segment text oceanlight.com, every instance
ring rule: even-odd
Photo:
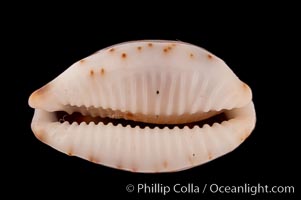
[[[294,186],[268,185],[257,183],[259,184],[250,184],[246,183],[239,185],[223,185],[214,183],[210,184],[199,184],[191,183],[183,184],[177,183],[173,185],[169,185],[158,183],[146,184],[148,183],[141,183],[134,185],[129,183],[126,187],[126,191],[131,193],[146,194],[161,194],[166,195],[170,193],[178,193],[203,194],[207,193],[218,194],[248,194],[252,195],[263,194],[278,194],[282,193],[289,194],[294,194],[295,190]]]

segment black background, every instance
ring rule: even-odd
[[[134,19],[126,19],[121,16],[118,20],[105,23],[105,20],[93,24],[72,16],[58,20],[49,20],[45,18],[41,22],[36,19],[40,16],[20,18],[7,41],[11,44],[8,51],[13,78],[11,84],[3,85],[11,87],[10,113],[14,115],[6,121],[12,128],[4,133],[10,137],[3,141],[5,162],[7,179],[6,186],[15,189],[16,193],[11,193],[12,196],[18,194],[19,189],[26,187],[31,189],[22,192],[22,195],[32,197],[42,197],[38,192],[50,197],[58,198],[62,196],[75,197],[81,194],[101,200],[106,195],[113,197],[120,194],[125,198],[139,199],[144,198],[147,194],[128,193],[125,189],[127,184],[145,183],[149,185],[156,183],[168,185],[193,183],[199,185],[216,183],[222,185],[241,185],[247,183],[251,185],[295,185],[295,193],[298,193],[297,179],[300,159],[297,150],[298,143],[296,137],[300,131],[295,129],[298,118],[293,117],[292,113],[298,113],[295,103],[298,83],[293,71],[296,66],[290,63],[294,58],[287,45],[294,44],[287,35],[280,34],[285,28],[286,32],[293,32],[286,22],[281,22],[279,18],[269,17],[257,19],[251,18],[237,20],[237,17],[227,20],[218,19],[212,22],[206,22],[206,18],[201,18],[192,25],[179,21],[173,25],[167,20],[160,23],[156,20],[152,20],[140,22]],[[252,88],[257,117],[256,128],[247,140],[238,148],[232,152],[218,159],[198,167],[177,173],[155,174],[143,174],[121,171],[94,164],[78,158],[67,156],[42,143],[35,138],[30,128],[33,111],[28,105],[28,98],[31,93],[54,78],[75,62],[105,47],[121,42],[140,39],[157,39],[180,40],[203,47],[224,60],[237,75],[242,80]],[[173,194],[177,199],[188,198],[207,199],[211,198],[222,199],[223,194],[206,194],[177,194]],[[268,196],[272,199],[289,199],[297,196],[292,194],[281,194],[265,195],[259,194],[253,199],[264,199]],[[229,194],[225,196],[243,199],[254,198],[249,195]],[[156,198],[165,198],[160,194],[156,194]],[[106,19],[111,15],[105,15]],[[104,19],[102,15],[98,18]]]

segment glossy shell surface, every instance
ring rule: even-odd
[[[75,63],[55,79],[33,93],[29,99],[29,104],[35,111],[31,127],[37,138],[56,149],[69,155],[74,155],[96,163],[115,168],[137,172],[169,172],[182,170],[200,165],[232,151],[247,138],[254,128],[256,119],[251,90],[248,85],[241,81],[223,61],[211,53],[199,47],[187,43],[175,41],[155,41],[135,41],[118,44],[101,50],[90,56]],[[59,110],[71,114],[77,112],[85,116],[126,120],[123,124],[96,122],[74,122],[62,121],[55,115]],[[222,113],[228,118],[220,122],[196,125],[201,121],[211,118]],[[135,121],[146,125],[135,125]],[[193,126],[187,125],[194,122]],[[128,120],[132,123],[127,125]]]

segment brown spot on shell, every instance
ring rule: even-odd
[[[88,159],[90,162],[96,163],[96,164],[100,163],[98,159],[94,159],[96,158],[92,156]]]
[[[94,75],[94,71],[92,70],[90,70],[90,76],[93,76]]]
[[[168,168],[168,161],[166,160],[164,160],[163,165],[164,168]]]
[[[134,116],[134,114],[129,112],[127,112],[126,115],[127,118],[133,118]]]
[[[35,107],[35,106],[39,105],[39,103],[41,99],[42,97],[43,99],[43,95],[44,95],[50,90],[51,86],[51,84],[49,83],[45,85],[39,89],[32,93],[29,99],[29,104],[31,107]]]
[[[122,164],[117,164],[116,167],[118,169],[123,169],[123,168]]]
[[[140,47],[139,45],[137,48],[138,51],[141,51],[142,49],[141,45]]]
[[[36,137],[37,138],[41,141],[45,141],[45,136],[46,136],[43,130],[34,130],[34,132],[33,130],[34,134]]]
[[[105,72],[104,68],[101,68],[100,73],[102,75],[106,74],[105,73]]]
[[[175,47],[177,45],[174,43],[172,43],[171,46]]]
[[[250,130],[246,130],[243,136],[240,137],[240,141],[242,142],[242,141],[246,140],[249,135],[251,131]]]
[[[192,53],[190,53],[190,58],[194,58],[194,54]]]
[[[243,86],[244,90],[250,90],[249,86],[247,84],[243,83]]]
[[[108,51],[110,52],[114,52],[115,50],[116,49],[112,48]]]
[[[188,156],[190,157],[188,158],[190,163],[193,165],[194,163],[194,158],[192,156]]]
[[[83,60],[80,60],[80,64],[83,64],[85,61],[85,59],[81,59]]]
[[[127,55],[126,53],[122,53],[121,57],[124,59],[128,56]]]
[[[171,45],[164,47],[163,51],[166,53],[167,53],[172,50],[173,46]]]
[[[70,152],[67,152],[68,157],[69,156],[73,156],[73,155],[72,151],[68,151]]]
[[[148,43],[148,47],[152,47],[154,45],[152,43]]]
[[[208,153],[208,158],[210,161],[213,157],[211,153]]]
[[[167,53],[172,50],[173,47],[171,46],[168,46],[164,47],[163,51],[166,53]]]
[[[214,57],[210,54],[207,54],[208,59],[212,59]]]
[[[45,92],[49,90],[50,86],[50,84],[46,84],[46,85],[35,91],[32,95],[37,96],[43,95]]]

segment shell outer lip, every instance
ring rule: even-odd
[[[206,125],[201,128],[197,127],[190,129],[186,127],[182,129],[177,128],[171,129],[166,128],[162,129],[157,128],[151,129],[147,127],[143,129],[136,127],[133,128],[129,126],[124,127],[120,125],[115,126],[111,124],[106,125],[100,124],[95,125],[93,122],[89,124],[81,123],[79,126],[77,123],[69,124],[66,122],[62,124],[55,122],[50,113],[39,109],[35,109],[35,114],[32,123],[32,130],[38,139],[56,149],[68,155],[73,155],[103,165],[110,167],[128,171],[146,173],[171,172],[181,171],[187,169],[203,164],[230,152],[241,144],[250,134],[254,128],[256,119],[254,106],[252,102],[245,107],[232,110],[229,114],[234,118],[221,124],[216,123],[211,126]],[[139,147],[139,152],[144,152],[145,155],[132,159],[132,163],[117,164],[123,156],[116,156],[115,153],[113,161],[105,161],[98,155],[92,149],[90,153],[96,157],[92,159],[82,150],[73,151],[69,149],[76,149],[76,146],[83,146],[83,149],[88,148],[89,144],[85,143],[74,146],[70,144],[65,146],[58,141],[68,140],[73,141],[71,126],[75,130],[78,128],[95,129],[99,130],[107,126],[106,131],[96,133],[102,138],[96,141],[104,141],[109,139],[101,136],[107,135],[108,129],[113,138],[122,137],[121,140],[127,141],[130,136],[134,136],[136,138],[130,146],[134,146]],[[213,150],[209,148],[202,153],[202,158],[186,160],[185,157],[193,154],[200,154],[197,151],[197,145],[192,145],[194,149],[187,153],[186,146],[180,145],[168,146],[176,152],[186,152],[177,156],[184,160],[182,164],[172,162],[172,158],[166,157],[160,161],[160,159],[156,160],[157,163],[161,162],[165,164],[156,164],[161,166],[171,163],[166,167],[157,168],[155,164],[151,167],[139,167],[139,163],[147,162],[147,157],[154,157],[142,150],[145,146],[146,138],[142,139],[144,145],[139,145],[140,141],[137,138],[138,135],[145,137],[154,137],[149,141],[155,141],[160,144],[159,147],[164,145],[153,138],[160,139],[162,133],[162,138],[170,138],[163,141],[168,144],[168,140],[175,141],[169,136],[176,135],[183,141],[192,141],[189,137],[194,137],[193,141],[202,139],[212,141],[211,135],[218,136],[212,132],[220,129],[224,128],[228,139],[232,143],[222,143],[225,141],[219,141],[220,145],[227,150],[217,152],[207,153]],[[124,157],[129,157],[127,149]],[[165,148],[161,151],[168,155]],[[79,134],[76,136],[81,137],[86,134]],[[157,145],[148,148],[154,148],[158,147]],[[121,148],[120,146],[119,153],[122,154]],[[65,132],[59,130],[70,130]],[[152,152],[158,151],[153,149]],[[107,150],[106,154],[110,154]]]

